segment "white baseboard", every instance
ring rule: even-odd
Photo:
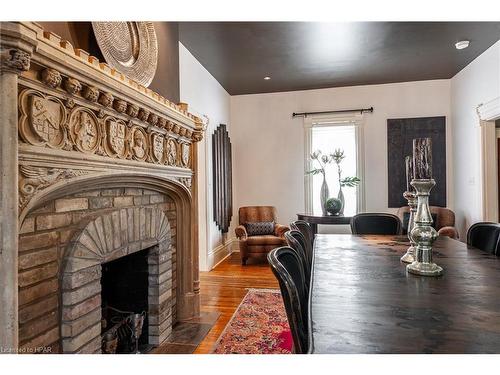
[[[232,238],[224,243],[216,247],[210,252],[209,252],[207,261],[208,269],[210,270],[214,268],[223,261],[234,252],[239,252],[239,240],[236,238]]]

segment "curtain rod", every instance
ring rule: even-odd
[[[296,117],[300,116],[307,117],[307,115],[325,114],[344,113],[360,112],[362,114],[366,112],[368,112],[373,113],[374,109],[375,108],[372,107],[368,108],[355,109],[341,110],[324,111],[314,112],[305,112],[297,113],[293,112],[292,117]]]

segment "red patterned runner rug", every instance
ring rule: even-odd
[[[250,289],[247,293],[216,343],[213,352],[215,354],[290,354],[292,350],[293,341],[280,291],[271,289]]]

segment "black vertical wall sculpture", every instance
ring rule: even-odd
[[[228,232],[229,227],[232,215],[232,169],[231,146],[230,139],[225,125],[221,123],[215,131],[212,137],[213,163],[213,189],[214,219],[219,229],[224,233]]]

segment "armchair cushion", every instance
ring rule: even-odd
[[[245,227],[248,234],[248,236],[265,235],[269,235],[274,234],[275,225],[274,221],[260,221],[258,222],[249,222],[245,223]]]
[[[254,236],[249,236],[246,241],[248,246],[258,245],[262,246],[271,245],[281,246],[283,243],[283,238],[272,235],[256,235]]]

